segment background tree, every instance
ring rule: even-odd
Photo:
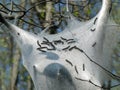
[[[18,0],[1,0],[0,3],[0,12],[4,15],[6,19],[20,27],[31,32],[38,34],[44,29],[49,27],[49,29],[48,33],[54,34],[59,32],[63,30],[67,24],[66,19],[68,17],[64,17],[65,14],[67,16],[66,7],[66,1],[64,0]],[[14,42],[13,38],[9,35],[9,33],[6,28],[3,24],[0,24],[1,29],[0,30],[0,90],[34,90],[33,84],[30,77],[28,73],[22,65],[21,66],[22,62],[20,56],[19,50],[15,43]],[[70,11],[75,17],[81,21],[83,21],[88,20],[96,15],[99,10],[101,6],[101,0],[78,0],[73,1],[71,0],[69,2],[69,7]],[[116,23],[120,24],[120,19],[119,17],[120,13],[119,9],[120,11],[120,0],[114,0],[113,3],[113,10],[112,15]],[[115,57],[118,63],[119,61],[119,49],[118,47],[115,51]],[[119,74],[119,66],[117,66],[118,72]]]

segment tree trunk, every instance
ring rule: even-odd
[[[13,54],[11,58],[12,58],[13,62],[13,65],[11,71],[12,71],[11,74],[11,79],[10,83],[11,81],[10,86],[10,90],[17,90],[16,84],[17,84],[18,68],[19,66],[20,57],[20,53],[17,45],[15,44],[14,46],[14,41],[13,39],[11,44],[13,45],[11,46],[13,50],[11,50],[12,52],[11,53]],[[17,21],[15,23],[16,25],[20,25],[18,24],[21,22]],[[25,7],[25,4],[27,3],[25,3],[20,6]],[[25,0],[21,0],[21,2],[25,2]],[[13,49],[13,47],[14,47],[14,48]]]
[[[16,83],[18,72],[18,67],[20,58],[20,54],[18,48],[16,48],[15,53],[13,59],[13,64],[11,76],[11,85],[10,86],[11,90],[16,90]]]
[[[46,13],[45,20],[49,22],[47,23],[45,23],[44,27],[46,27],[50,25],[52,16],[51,10],[52,12],[52,2],[46,2]]]
[[[28,86],[27,85],[27,90],[33,90],[33,87],[31,79],[30,78],[27,82]]]

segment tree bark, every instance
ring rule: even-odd
[[[18,67],[20,58],[20,54],[18,49],[16,47],[15,53],[13,59],[13,64],[11,76],[11,85],[10,86],[11,90],[17,90],[15,89],[16,87],[16,83],[18,72]]]
[[[30,78],[27,82],[28,86],[27,84],[27,90],[33,90],[33,85],[31,80]]]
[[[10,83],[11,81],[10,86],[10,90],[17,90],[17,85],[16,87],[17,82],[18,70],[20,58],[20,53],[17,45],[15,44],[14,46],[14,41],[13,39],[11,45],[13,46],[11,46],[13,50],[11,50],[12,55],[13,54],[11,58],[12,58],[13,62],[13,65],[11,71],[11,80]],[[18,24],[21,22],[17,21],[15,23],[16,25],[20,25]],[[25,7],[25,3],[20,6]],[[25,0],[21,0],[21,2],[25,2]],[[13,47],[14,47],[14,48],[13,49]]]
[[[52,9],[52,2],[46,2],[46,13],[45,20],[49,22],[47,23],[45,23],[44,27],[48,27],[46,26],[50,25],[52,16],[52,11],[51,13]]]

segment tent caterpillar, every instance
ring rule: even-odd
[[[85,64],[83,64],[83,71],[85,71]]]
[[[73,65],[71,61],[70,63],[70,61],[66,59],[66,62],[70,64],[72,67]]]
[[[95,25],[98,18],[95,18],[94,23]]]
[[[67,43],[69,44],[77,42],[75,41],[71,41],[69,42]]]
[[[95,47],[96,43],[96,42],[91,46],[94,47]]]
[[[66,50],[70,48],[70,46],[66,46],[68,47],[62,49],[62,50]]]
[[[75,70],[77,74],[79,74],[76,66],[75,65]]]

